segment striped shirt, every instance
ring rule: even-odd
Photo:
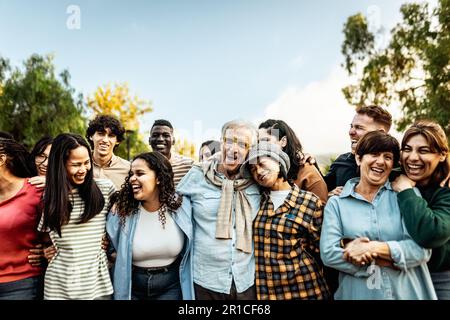
[[[102,211],[86,223],[78,224],[84,209],[84,203],[78,193],[78,189],[72,189],[72,210],[68,224],[62,225],[60,238],[56,231],[48,232],[57,252],[49,263],[46,271],[44,283],[44,300],[90,300],[113,293],[113,288],[110,279],[106,254],[101,247],[102,238],[105,232],[106,215],[110,195],[116,190],[110,180],[103,179],[94,179],[105,198],[105,205]],[[49,231],[43,230],[43,219],[42,217],[37,230],[42,231]]]
[[[263,200],[259,211],[254,223],[254,239],[256,270],[256,287],[258,300],[322,299],[328,299],[330,295],[322,273],[322,269],[314,256],[318,256],[319,250],[319,242],[322,220],[322,213],[323,205],[319,198],[310,192],[301,190],[295,184],[282,205],[276,211],[270,197]]]
[[[185,157],[177,153],[172,152],[170,161],[174,175],[174,182],[175,188],[181,180],[187,173],[192,167],[194,162],[191,158]]]

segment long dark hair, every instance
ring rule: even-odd
[[[30,155],[26,148],[21,144],[12,139],[0,138],[0,154],[6,154],[6,167],[10,172],[12,174],[17,177],[23,178],[36,176],[37,174],[34,164],[31,163]]]
[[[291,164],[290,168],[287,175],[288,181],[295,181],[297,178],[298,172],[301,166],[300,161],[302,156],[303,150],[302,146],[298,138],[295,133],[289,125],[285,121],[281,120],[268,119],[259,125],[259,129],[267,129],[268,134],[273,136],[280,140],[285,136],[287,140],[286,146],[281,149],[289,156]]]
[[[158,152],[149,152],[137,155],[133,160],[141,159],[145,161],[150,169],[154,171],[157,179],[160,183],[158,184],[159,194],[159,199],[161,206],[165,206],[172,211],[176,211],[181,205],[182,201],[182,197],[175,192],[175,188],[173,178],[174,177],[171,165],[165,156]],[[126,217],[131,215],[137,213],[140,202],[134,198],[132,187],[130,181],[132,174],[131,169],[120,191],[115,192],[111,197],[110,206],[110,211],[114,204],[116,213],[121,217],[122,224]]]
[[[49,157],[44,196],[44,227],[56,231],[61,237],[61,227],[69,221],[72,208],[72,201],[70,200],[71,184],[67,175],[66,164],[71,151],[79,147],[84,147],[88,150],[91,164],[92,166],[92,157],[89,145],[84,138],[77,134],[64,133],[57,136],[53,142]],[[84,203],[84,211],[79,222],[80,224],[88,221],[96,215],[101,212],[105,204],[105,200],[99,188],[93,178],[93,170],[92,167],[87,173],[83,184],[77,186],[78,192]]]

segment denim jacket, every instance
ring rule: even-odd
[[[194,166],[182,180],[176,190],[183,195],[183,202],[176,214],[186,220],[191,220],[194,226],[192,242],[193,278],[194,282],[202,287],[215,292],[229,294],[233,280],[238,293],[243,292],[253,285],[255,280],[255,261],[253,243],[251,253],[242,252],[236,248],[236,233],[234,215],[233,220],[232,239],[216,239],[215,234],[217,217],[222,194],[222,190],[209,182],[205,177],[200,168]],[[245,191],[252,208],[251,216],[253,220],[256,216],[260,203],[260,194],[257,184],[252,184]],[[223,175],[216,172],[221,178],[226,179]]]
[[[120,225],[120,217],[116,214],[109,213],[106,226],[107,232],[117,253],[116,259],[112,274],[115,300],[131,300],[132,276],[132,252],[134,235],[138,219],[140,213],[128,216],[124,226]],[[170,213],[175,222],[183,232],[185,236],[184,246],[181,253],[182,257],[179,271],[181,288],[183,300],[194,300],[194,290],[192,276],[191,250],[192,236],[192,224],[190,220],[178,214]]]

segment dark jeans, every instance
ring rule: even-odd
[[[431,273],[431,276],[436,293],[439,300],[450,300],[450,271],[446,271],[442,272],[437,272]]]
[[[37,276],[5,283],[0,283],[0,300],[42,300],[43,296],[43,276]]]
[[[179,261],[176,262],[165,268],[158,268],[158,270],[152,270],[152,268],[142,268],[133,266],[132,277],[132,300],[182,300],[182,296],[179,275]]]
[[[235,285],[233,280],[230,292],[230,294],[220,293],[207,289],[199,285],[194,283],[195,294],[196,300],[257,300],[256,293],[256,289],[255,284],[243,292],[241,293],[237,293]]]

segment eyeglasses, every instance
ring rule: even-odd
[[[231,138],[227,137],[225,137],[224,136],[223,141],[226,145],[230,145],[237,144],[238,146],[239,147],[243,149],[248,149],[250,148],[250,144],[248,142],[240,140],[236,137]]]
[[[43,153],[36,156],[36,161],[38,164],[42,164],[44,162],[48,159],[48,155],[47,155]]]

